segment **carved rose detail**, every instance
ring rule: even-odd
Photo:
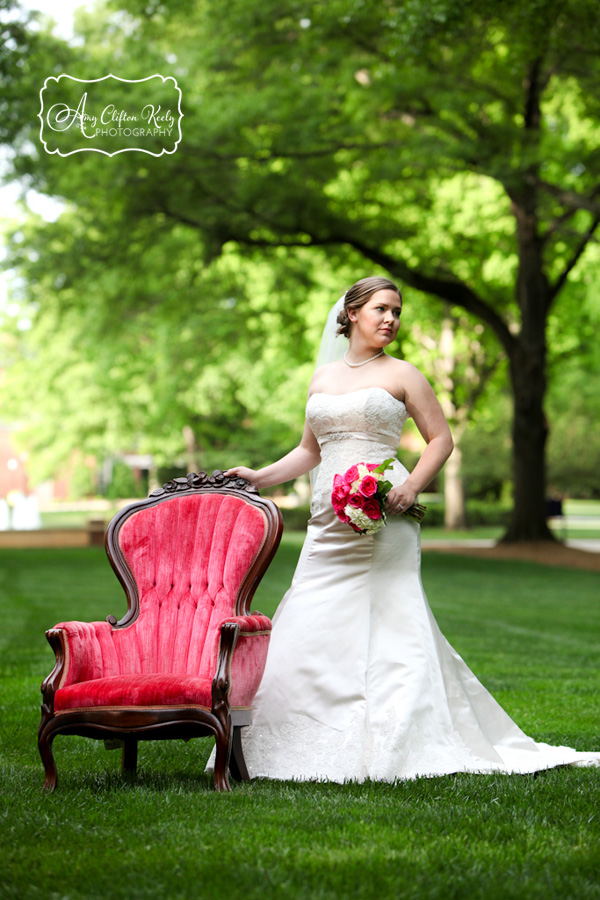
[[[149,497],[157,497],[205,488],[232,488],[236,490],[243,490],[256,495],[258,490],[246,480],[238,476],[226,476],[222,470],[214,470],[210,477],[206,472],[190,473],[186,476],[173,479],[151,493]]]

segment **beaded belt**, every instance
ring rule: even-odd
[[[333,432],[324,434],[317,438],[320,447],[327,443],[348,440],[359,440],[367,442],[384,444],[395,452],[398,449],[399,439],[392,435],[380,433],[340,432]]]

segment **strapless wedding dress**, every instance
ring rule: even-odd
[[[333,477],[357,462],[380,462],[395,455],[407,414],[404,404],[382,388],[368,388],[341,395],[312,394],[307,405],[307,417],[322,452],[306,539],[291,586],[276,612],[265,673],[255,703],[252,725],[241,734],[250,777],[330,781],[397,780],[465,771],[527,773],[563,764],[597,762],[600,756],[534,742],[515,725],[441,634],[424,595],[420,573],[420,527],[414,521],[391,515],[386,526],[374,536],[359,535],[335,517],[330,500]],[[396,460],[389,480],[398,485],[408,476],[407,470]]]

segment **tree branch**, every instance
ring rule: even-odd
[[[597,214],[587,232],[583,234],[571,258],[560,275],[549,289],[548,304],[548,310],[558,294],[566,282],[569,274],[575,266],[582,255],[587,245],[592,238],[594,233],[600,222],[600,213]]]
[[[591,213],[595,216],[600,215],[600,204],[594,200],[600,193],[600,185],[597,185],[587,197],[572,190],[566,190],[558,186],[542,180],[537,180],[537,185],[557,198],[562,204],[570,209],[575,210],[583,209]]]
[[[239,234],[232,228],[223,236],[223,242],[230,240],[249,246],[277,247],[281,246],[290,247],[322,246],[336,244],[346,244],[353,247],[366,258],[381,266],[410,286],[462,308],[478,317],[492,328],[509,357],[514,353],[517,341],[502,317],[467,285],[462,281],[427,275],[408,266],[405,262],[363,242],[357,238],[341,233],[332,232],[324,236],[316,236],[307,231],[305,239],[293,238],[286,240],[272,240],[265,238],[253,238],[246,234]],[[196,220],[171,210],[165,204],[161,211],[179,221],[197,229],[203,227]]]
[[[156,206],[157,211],[160,211],[170,218],[176,221],[189,226],[197,230],[201,230],[203,226],[202,222],[175,211],[169,208],[165,205],[161,203]]]
[[[473,410],[479,398],[483,392],[489,380],[494,373],[499,364],[503,359],[502,355],[494,357],[494,359],[486,364],[485,362],[481,364],[478,370],[478,380],[477,384],[468,384],[473,389],[468,392],[465,405],[468,412]]]
[[[342,142],[324,147],[303,151],[297,151],[290,149],[280,150],[276,147],[270,148],[266,147],[253,153],[243,153],[237,152],[229,154],[218,152],[214,150],[199,150],[197,158],[213,159],[222,162],[228,161],[247,160],[260,163],[281,159],[311,159],[326,156],[330,156],[340,151],[356,150],[366,152],[384,149],[394,149],[403,145],[399,139],[391,141],[346,143]]]
[[[478,317],[492,328],[509,356],[514,353],[517,341],[502,317],[467,285],[461,281],[427,275],[411,268],[403,262],[376,248],[370,247],[359,240],[348,236],[337,236],[336,242],[349,244],[366,257],[384,268],[414,288],[433,295],[454,305],[460,306]]]
[[[575,215],[578,210],[575,208],[571,208],[555,218],[548,226],[544,233],[540,235],[541,244],[546,244],[556,231],[563,232],[562,225]]]

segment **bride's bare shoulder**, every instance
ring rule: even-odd
[[[311,380],[308,393],[309,397],[313,393],[321,391],[327,391],[338,381],[344,370],[342,360],[327,363],[321,366],[316,369]]]
[[[412,381],[424,378],[423,374],[420,371],[415,365],[405,360],[392,357],[390,357],[390,361],[393,367],[394,375],[404,380],[408,380]]]

